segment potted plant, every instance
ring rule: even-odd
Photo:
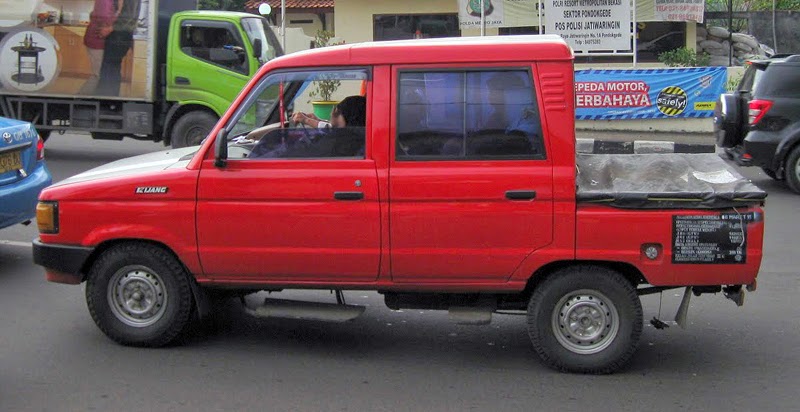
[[[341,84],[340,80],[327,78],[323,75],[320,79],[313,82],[315,87],[309,94],[315,115],[320,119],[329,120],[333,109],[339,102],[332,100],[332,96]],[[314,40],[315,48],[344,44],[344,42],[330,43],[333,33],[329,31],[319,30]]]

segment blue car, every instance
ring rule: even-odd
[[[30,123],[0,117],[0,229],[30,220],[34,217],[40,191],[52,183],[51,175],[45,164],[44,157],[44,143]]]

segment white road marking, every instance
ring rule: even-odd
[[[32,242],[25,242],[6,240],[0,240],[0,245],[4,245],[20,247],[32,247]]]

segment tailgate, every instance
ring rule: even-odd
[[[583,154],[577,156],[578,173],[576,198],[578,202],[603,204],[625,209],[716,209],[759,205],[768,195],[741,174],[734,168],[714,153],[699,154],[659,154],[605,155]]]

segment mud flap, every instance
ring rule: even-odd
[[[681,303],[675,316],[675,321],[682,329],[686,329],[687,319],[690,302],[692,287],[686,287],[684,293]]]

